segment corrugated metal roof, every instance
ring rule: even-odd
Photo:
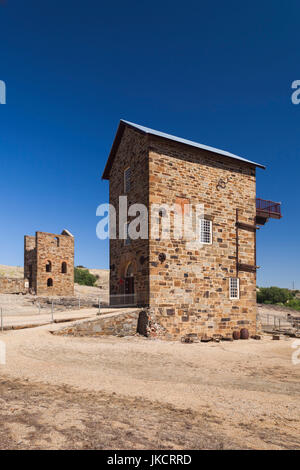
[[[194,147],[208,151],[230,158],[237,160],[265,169],[266,167],[263,165],[249,160],[226,151],[192,141],[175,136],[143,126],[125,120],[121,120],[119,126],[116,137],[109,156],[103,175],[104,180],[109,178],[109,172],[115,153],[117,149],[123,128],[127,126],[134,128],[144,133],[167,139],[186,145]]]
[[[219,154],[225,156],[243,161],[265,169],[265,166],[228,152],[209,146],[208,146],[192,141],[175,136],[168,134],[149,128],[131,122],[124,120],[120,120],[123,122],[144,132],[150,134],[154,135],[181,143],[199,148]]]

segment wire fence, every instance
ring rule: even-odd
[[[69,299],[65,298],[54,298],[28,299],[16,298],[15,302],[12,298],[3,300],[0,296],[0,331],[11,328],[25,326],[33,326],[41,324],[60,322],[64,320],[68,321],[71,319],[78,319],[82,316],[89,316],[94,313],[98,315],[101,314],[101,309],[108,304],[102,301],[100,296],[96,298],[90,299],[83,296],[78,296]]]
[[[268,313],[259,313],[258,318],[261,324],[262,329],[268,332],[275,331],[284,333],[287,332],[293,332],[298,334],[300,331],[300,315],[298,316],[290,314],[283,315],[279,315]]]
[[[109,307],[143,307],[148,306],[149,302],[149,296],[148,291],[140,291],[135,293],[126,293],[110,294],[109,299]]]
[[[120,308],[147,307],[148,293],[144,291],[136,293],[119,293],[109,295],[108,291],[104,291],[101,295],[89,297],[90,296],[80,295],[72,297],[45,297],[23,296],[5,297],[0,296],[0,332],[8,329],[44,325],[42,324],[56,323],[90,317],[94,315],[100,315]]]

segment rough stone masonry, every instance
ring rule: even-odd
[[[74,236],[68,231],[64,229],[61,235],[42,232],[36,232],[35,236],[25,236],[24,241],[24,276],[28,281],[30,291],[38,295],[45,296],[72,296],[74,293]]]
[[[14,278],[0,278],[0,294],[25,294],[30,293],[42,296],[72,296],[74,293],[74,236],[67,230],[63,230],[62,234],[57,234],[41,232],[36,232],[35,236],[24,236],[24,279]]]
[[[148,306],[151,320],[159,324],[163,331],[165,339],[179,339],[186,335],[195,335],[199,337],[220,335],[231,337],[233,332],[246,327],[251,335],[256,333],[256,166],[263,166],[242,159],[225,156],[212,149],[199,148],[142,130],[138,126],[121,121],[103,176],[110,181],[110,203],[115,207],[118,217],[118,197],[127,194],[129,206],[134,203],[143,203],[149,210],[152,204],[176,204],[182,206],[186,204],[204,204],[204,218],[212,223],[212,242],[199,249],[188,247],[185,239],[172,238],[172,226],[170,239],[131,240],[128,245],[120,238],[110,240],[110,284],[111,304],[118,298],[120,303],[124,293],[134,294],[136,305]],[[239,279],[239,296],[232,299],[230,293],[230,278]],[[127,191],[124,182],[124,172],[130,167],[130,187]],[[237,235],[237,226],[244,227]],[[151,220],[149,215],[149,233],[151,230]],[[128,276],[134,278],[129,283]]]

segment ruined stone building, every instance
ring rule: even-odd
[[[171,228],[171,237],[165,240],[161,233],[155,238],[119,239],[121,227],[117,227],[117,238],[110,240],[110,286],[111,304],[135,304],[149,307],[150,319],[160,325],[166,339],[175,339],[186,335],[209,336],[218,335],[231,336],[233,331],[247,328],[250,334],[256,333],[256,231],[259,225],[264,225],[269,218],[281,218],[280,204],[256,198],[256,169],[264,166],[227,152],[169,135],[121,120],[102,178],[110,181],[110,202],[115,208],[118,217],[119,196],[127,196],[128,207],[135,203],[144,204],[148,209],[149,235],[152,229],[151,208],[153,204],[163,205],[155,223],[161,223],[165,204],[172,205],[184,213],[185,206],[203,204],[203,214],[192,222],[198,227],[199,243],[192,245],[184,239],[173,238],[174,224]]]
[[[45,295],[70,296],[74,295],[74,236],[68,231],[64,229],[61,235],[41,232],[36,232],[35,236],[24,236],[24,276],[28,281],[28,285],[29,291],[41,296]]]

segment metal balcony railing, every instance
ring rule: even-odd
[[[256,209],[257,215],[263,217],[278,218],[278,219],[282,217],[281,210],[281,203],[276,202],[259,198],[256,198]]]

